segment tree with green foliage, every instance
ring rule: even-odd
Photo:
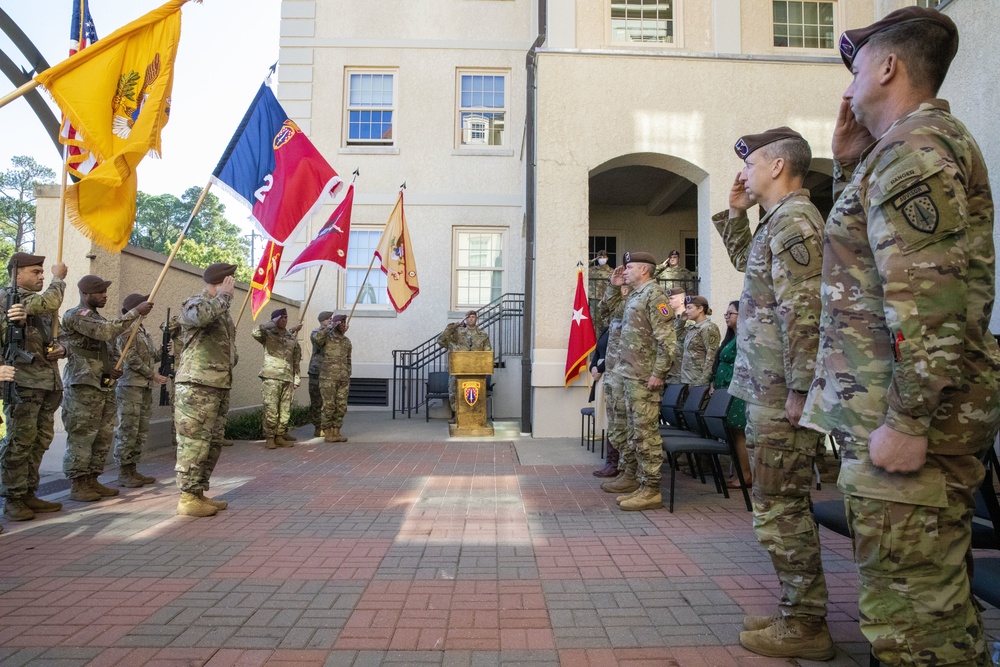
[[[253,269],[250,265],[250,245],[238,226],[225,219],[225,207],[214,194],[209,193],[191,224],[177,255],[178,259],[202,268],[217,262],[225,262],[237,265],[236,279],[249,282]],[[190,187],[179,198],[170,194],[152,195],[139,191],[137,198],[137,211],[135,224],[130,240],[131,244],[165,254],[169,254],[203,191],[201,187]]]
[[[35,186],[41,184],[50,184],[55,182],[55,171],[40,164],[31,156],[15,156],[11,159],[12,169],[0,173],[0,261],[5,266],[12,252],[21,251],[34,252],[36,203]]]

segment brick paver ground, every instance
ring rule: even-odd
[[[206,520],[174,516],[178,493],[170,480],[94,504],[67,502],[64,511],[6,527],[0,539],[0,662],[4,665],[206,665],[214,667],[245,665],[420,665],[473,666],[512,665],[730,667],[799,664],[755,656],[738,646],[739,625],[744,613],[772,613],[778,589],[767,556],[755,542],[742,498],[726,499],[691,477],[680,478],[676,512],[624,513],[616,508],[613,496],[600,492],[589,465],[523,466],[512,442],[326,444],[310,440],[290,449],[267,451],[257,443],[239,443],[223,452],[211,492],[229,501],[230,509]],[[856,625],[856,578],[847,540],[823,530],[824,559],[831,596],[829,623],[839,650],[832,666],[867,665],[867,647]],[[163,454],[142,466],[162,479],[171,479],[171,458]],[[1000,634],[1000,614],[986,613],[992,641]],[[819,498],[835,498],[833,484],[825,484]]]

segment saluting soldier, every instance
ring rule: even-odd
[[[68,352],[63,378],[65,389],[62,405],[62,417],[67,436],[66,450],[63,463],[64,474],[73,482],[70,499],[83,502],[94,502],[106,497],[118,495],[119,491],[101,484],[97,477],[103,472],[112,441],[115,419],[115,381],[122,376],[122,371],[115,366],[118,357],[114,355],[113,341],[136,320],[152,311],[152,303],[144,300],[115,320],[107,320],[97,312],[107,304],[107,289],[112,283],[94,275],[86,275],[78,281],[81,303],[63,314],[61,339]]]
[[[835,191],[841,193],[827,221],[823,276],[821,332],[817,370],[805,407],[805,423],[833,433],[842,446],[841,488],[854,538],[854,557],[859,569],[859,623],[877,658],[885,665],[989,665],[982,620],[970,591],[972,497],[985,472],[977,456],[993,443],[1000,420],[1000,351],[989,329],[995,292],[994,210],[986,164],[974,138],[937,95],[959,43],[958,29],[946,13],[908,6],[867,27],[845,32],[839,42],[841,56],[854,76],[843,97],[833,139]]]
[[[347,317],[341,313],[328,318],[328,323],[313,336],[314,350],[319,350],[319,383],[322,394],[322,408],[321,427],[324,433],[324,442],[348,442],[347,438],[340,433],[346,413],[352,369],[352,343],[346,335],[348,328]]]
[[[308,368],[308,385],[310,400],[310,420],[314,427],[314,437],[319,437],[323,435],[322,416],[322,408],[323,402],[319,379],[321,367],[322,351],[322,346],[317,346],[316,336],[328,325],[333,313],[329,311],[321,311],[318,316],[320,326],[311,332],[310,337],[312,347],[310,360]]]
[[[263,432],[268,450],[278,447],[292,447],[296,438],[287,432],[293,392],[300,382],[299,370],[301,358],[301,347],[295,335],[301,328],[301,323],[288,328],[288,309],[280,308],[272,311],[270,321],[262,324],[253,331],[253,338],[264,347],[264,359],[262,369],[259,375],[262,381],[263,413]]]
[[[492,350],[491,343],[488,335],[477,328],[478,316],[475,310],[469,310],[461,322],[448,324],[438,339],[438,344],[450,352],[459,351],[483,351]],[[449,381],[449,400],[452,413],[452,421],[457,411],[457,387],[456,378],[452,374]]]
[[[18,252],[13,254],[8,264],[8,273],[17,262],[16,287],[20,302],[17,308],[25,310],[24,329],[24,351],[32,356],[15,362],[15,392],[18,400],[12,405],[3,405],[7,433],[0,447],[0,474],[5,502],[4,516],[11,520],[31,520],[35,514],[59,511],[62,503],[44,501],[36,496],[39,485],[39,469],[44,453],[48,450],[54,435],[54,414],[62,400],[63,388],[58,366],[58,359],[65,357],[65,347],[52,339],[53,325],[64,296],[67,267],[62,261],[52,266],[53,278],[44,292],[44,256]],[[0,292],[0,304],[5,304],[9,287]]]

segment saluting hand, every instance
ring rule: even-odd
[[[872,144],[875,140],[866,127],[858,122],[847,100],[841,100],[840,106],[835,126],[832,143],[832,150],[834,159],[842,164],[859,160],[862,153],[868,146]]]
[[[621,286],[625,284],[624,273],[624,266],[619,266],[614,269],[610,278],[611,284],[617,286]]]
[[[736,217],[745,214],[747,210],[751,207],[753,203],[746,188],[739,178],[742,172],[738,172],[735,179],[729,194],[730,217]]]
[[[218,290],[219,293],[223,293],[232,296],[234,292],[235,284],[235,278],[232,276],[226,276],[223,280]]]

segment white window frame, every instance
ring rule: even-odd
[[[457,311],[482,307],[491,302],[494,297],[484,303],[464,303],[459,300],[459,274],[463,271],[492,271],[500,274],[499,297],[506,293],[508,257],[507,238],[507,228],[493,227],[459,226],[461,227],[454,227],[452,236],[451,309]],[[459,242],[461,234],[487,234],[499,236],[499,245],[501,264],[500,268],[492,267],[460,266],[460,251]]]
[[[833,5],[833,44],[831,48],[817,47],[782,47],[774,45],[775,33],[775,26],[773,4],[773,0],[769,0],[768,6],[770,31],[769,44],[771,52],[780,54],[793,55],[825,55],[838,53],[838,39],[843,31],[842,27],[845,23],[846,2],[842,0],[786,0],[798,2],[821,2]]]
[[[377,150],[397,146],[399,139],[399,97],[398,93],[399,79],[399,72],[397,68],[346,68],[344,80],[343,146],[348,148]],[[366,75],[392,75],[392,99],[391,106],[387,107],[371,105],[351,105],[351,75]],[[386,111],[390,111],[392,115],[391,127],[392,135],[390,140],[378,139],[350,139],[351,127],[350,120],[352,111]]]
[[[455,149],[466,151],[489,151],[494,150],[501,151],[509,148],[509,133],[506,124],[510,117],[510,85],[511,81],[510,70],[490,69],[468,69],[456,69],[455,90],[455,105],[456,109],[455,132]],[[503,108],[472,107],[463,107],[462,102],[462,76],[483,76],[502,77],[504,81],[504,104]],[[462,125],[462,112],[474,113],[480,111],[487,113],[503,113],[503,135],[501,144],[477,143],[464,143],[464,129]],[[489,133],[488,126],[484,126],[482,132]]]
[[[623,48],[631,50],[636,49],[679,49],[684,47],[683,32],[683,12],[684,0],[669,0],[673,7],[673,42],[651,42],[615,41],[612,25],[612,4],[617,4],[625,0],[606,0],[605,7],[605,18],[607,23],[606,36],[607,42],[611,47],[619,49]],[[659,0],[663,2],[667,0]]]
[[[358,246],[354,243],[349,243],[347,270],[343,272],[340,284],[339,296],[342,309],[349,309],[354,306],[354,297],[347,294],[349,272],[353,270],[360,270],[362,279],[372,260],[372,252],[376,247],[384,228],[379,226],[365,225],[352,225],[351,234],[364,232],[374,235],[374,245],[361,256],[356,256],[357,263],[350,263],[352,250]],[[379,303],[373,304],[360,301],[357,305],[357,311],[394,311],[393,306],[389,300],[386,285],[386,276],[381,270],[380,265],[372,265],[367,282],[373,289]]]

